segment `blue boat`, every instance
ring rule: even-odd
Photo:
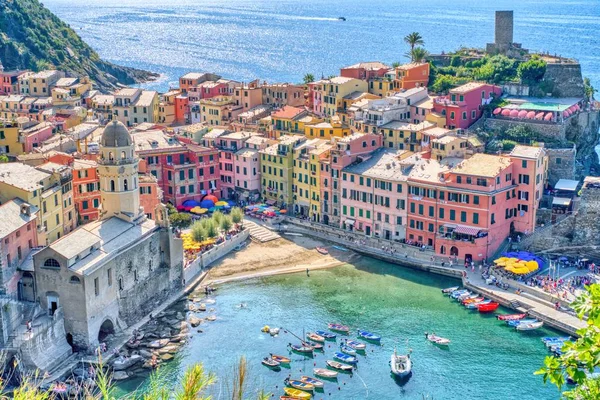
[[[507,324],[512,327],[515,327],[521,324],[528,324],[538,322],[537,319],[522,319],[524,320],[508,321],[507,320]]]
[[[341,345],[340,350],[341,352],[349,355],[354,356],[357,354],[357,351],[349,346]]]
[[[333,333],[326,331],[322,330],[318,330],[314,332],[317,334],[329,340],[333,340],[335,339],[337,335]]]
[[[541,339],[543,343],[552,342],[562,341],[562,342],[571,340],[571,337],[544,337]]]
[[[363,343],[357,341],[351,340],[346,340],[342,343],[344,343],[344,345],[356,350],[360,351],[364,351],[366,349],[366,345]]]
[[[454,299],[456,299],[464,295],[469,295],[472,293],[468,290],[464,289],[462,290],[458,290],[454,292],[451,293],[450,297]]]
[[[358,329],[358,335],[362,338],[371,341],[379,342],[381,340],[381,336],[364,330]]]
[[[348,364],[356,364],[358,361],[356,357],[352,356],[339,352],[335,352],[334,355],[334,359],[344,362]]]

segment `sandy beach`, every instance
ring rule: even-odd
[[[231,253],[211,267],[203,284],[213,284],[254,277],[296,272],[306,270],[329,268],[341,265],[348,262],[359,255],[351,251],[340,251],[324,245],[331,253],[327,255],[322,255],[315,250],[315,246],[323,246],[323,242],[306,236],[290,236],[284,235],[284,237],[265,243],[260,243],[252,241],[242,250]]]

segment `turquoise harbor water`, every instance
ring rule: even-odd
[[[287,354],[286,344],[297,341],[289,333],[274,338],[259,331],[264,325],[281,326],[301,335],[302,330],[327,329],[327,322],[338,322],[375,331],[383,336],[383,347],[369,346],[366,357],[361,356],[355,376],[340,375],[338,383],[326,383],[324,394],[317,393],[314,399],[424,399],[446,400],[457,399],[505,400],[537,400],[559,398],[555,388],[543,385],[541,378],[533,375],[547,353],[539,337],[557,333],[545,329],[537,332],[519,333],[489,315],[482,315],[467,310],[441,294],[440,288],[455,285],[457,281],[404,268],[362,257],[356,264],[322,271],[312,271],[309,279],[302,273],[227,284],[219,287],[215,306],[218,321],[201,325],[204,333],[193,332],[190,340],[182,349],[175,361],[162,368],[174,378],[189,364],[200,362],[221,377],[231,376],[232,367],[239,356],[246,355],[251,369],[251,392],[261,387],[279,396],[285,376],[300,377],[306,370],[312,376],[313,363],[322,368],[337,347],[327,348],[324,354],[316,353],[314,360],[293,354],[290,368],[275,373],[260,365],[260,359],[270,353]],[[391,377],[388,364],[395,342],[400,343],[399,350],[406,350],[406,339],[413,350],[413,375],[406,383],[399,383]],[[451,346],[446,351],[424,340],[424,331],[433,331],[452,340]],[[220,382],[211,391],[216,400],[227,398],[227,382]],[[120,384],[120,390],[132,390],[142,383],[141,379]]]
[[[386,62],[405,61],[406,46],[402,39],[408,32],[419,31],[423,36],[428,50],[432,53],[453,50],[461,46],[483,47],[494,39],[494,11],[506,9],[515,11],[515,41],[532,50],[556,53],[579,59],[585,76],[589,76],[596,85],[600,86],[600,38],[597,33],[600,27],[600,2],[596,0],[425,0],[421,1],[405,0],[191,0],[166,1],[161,0],[45,0],[44,4],[73,27],[102,57],[121,64],[143,68],[164,74],[164,79],[148,86],[164,91],[188,70],[200,70],[216,72],[229,78],[247,81],[258,78],[274,81],[300,82],[304,73],[311,72],[317,77],[337,73],[340,67],[360,61],[380,60]],[[338,21],[339,16],[347,17],[347,22]]]

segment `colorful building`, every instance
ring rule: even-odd
[[[92,160],[87,160],[75,159],[73,165],[73,188],[75,208],[79,217],[80,223],[85,223],[99,219],[99,211],[101,199],[100,184],[99,177],[97,173],[98,164]]]
[[[23,145],[20,140],[20,134],[19,136],[20,129],[19,124],[10,120],[2,120],[0,123],[0,154],[16,156],[24,153],[23,149]]]
[[[115,101],[113,108],[114,118],[127,126],[131,126],[147,122],[157,122],[158,118],[159,97],[157,91],[149,91],[136,88],[124,88],[114,92]]]
[[[33,121],[29,121],[26,123],[21,124],[20,134],[21,142],[23,145],[23,151],[26,153],[32,152],[39,147],[54,134],[54,125],[48,122],[42,122],[38,123]]]
[[[293,169],[292,176],[293,182],[292,187],[293,197],[293,213],[297,216],[306,218],[311,216],[311,200],[315,201],[320,194],[319,184],[317,180],[316,171],[317,163],[311,161],[311,151],[322,145],[326,144],[326,140],[316,139],[310,139],[296,146],[293,150]]]
[[[260,197],[261,189],[261,180],[260,151],[266,149],[270,143],[268,139],[260,136],[252,136],[244,142],[243,147],[235,153],[235,185],[236,195],[238,199],[243,201],[256,200]]]
[[[271,114],[271,131],[269,136],[276,139],[284,135],[296,135],[298,134],[303,135],[305,132],[305,124],[315,121],[316,119],[309,115],[308,111],[300,107],[285,106]]]
[[[287,83],[283,83],[281,84],[264,84],[261,86],[262,92],[262,104],[270,105],[275,108],[280,108],[286,106],[299,107],[303,107],[305,102],[304,91],[304,86],[300,85],[295,85]]]
[[[236,153],[244,147],[244,142],[250,138],[254,133],[241,131],[226,134],[219,137],[217,146],[219,157],[219,164],[221,187],[222,194],[225,198],[229,199],[233,198],[236,192]]]
[[[72,166],[60,164],[50,161],[36,167],[38,170],[51,173],[58,185],[60,190],[60,200],[62,203],[62,219],[62,235],[65,235],[74,230],[78,224],[73,191],[73,182]]]
[[[397,121],[392,121],[378,127],[378,132],[382,135],[383,141],[383,146],[389,149],[408,150],[414,152],[419,152],[422,148],[424,134],[430,129],[435,127],[435,125],[429,122],[425,122],[418,124],[412,124],[407,122]]]
[[[19,94],[19,86],[18,84],[19,80],[19,76],[28,71],[4,71],[0,66],[0,95],[4,95]]]
[[[426,62],[424,63],[411,63],[398,66],[394,70],[389,72],[387,76],[393,80],[393,89],[397,91],[403,89],[408,90],[417,87],[425,87],[428,85],[430,70],[430,64]]]
[[[472,82],[450,90],[449,95],[435,98],[434,101],[434,111],[444,116],[446,120],[444,127],[450,129],[465,129],[469,127],[481,117],[483,112],[483,106],[490,103],[493,99],[500,96],[502,92],[501,88],[497,86],[485,83],[477,82]]]
[[[104,95],[98,94],[92,98],[91,103],[92,115],[102,123],[112,120],[113,116],[113,108],[115,101],[115,97],[112,95]]]
[[[243,111],[251,109],[262,104],[263,95],[262,88],[259,81],[255,80],[247,84],[242,83],[241,85],[235,87],[234,92],[233,98],[236,106],[241,106]]]
[[[358,79],[363,80],[368,80],[383,77],[390,69],[390,67],[380,62],[363,62],[342,68],[341,68],[340,72],[340,76],[350,78]]]
[[[28,88],[29,92],[24,94],[36,97],[46,97],[51,96],[51,90],[60,79],[65,77],[65,73],[61,71],[55,70],[44,70],[30,75],[22,76],[28,80]]]
[[[175,101],[176,96],[180,95],[180,91],[176,90],[172,90],[161,95],[160,96],[160,100],[158,106],[158,117],[156,122],[162,124],[169,126],[173,124],[176,120]]]
[[[340,76],[329,79],[317,81],[311,84],[311,91],[313,98],[313,112],[320,116],[334,116],[338,111],[345,111],[344,106],[344,97],[354,92],[368,92],[368,87],[367,82],[358,79]]]
[[[218,75],[210,73],[196,72],[190,72],[180,77],[179,82],[179,88],[183,93],[187,93],[192,87],[196,87],[200,84],[207,81],[217,81],[221,77]]]
[[[229,96],[219,96],[200,100],[200,110],[201,122],[210,126],[229,126],[230,123],[236,120],[238,115],[243,111],[243,107],[237,104],[233,97]]]
[[[339,138],[346,137],[352,134],[351,127],[341,122],[337,117],[332,117],[329,122],[321,122],[314,124],[306,124],[304,127],[304,133],[307,138],[330,139],[334,137]]]

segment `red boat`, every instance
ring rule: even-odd
[[[522,314],[514,314],[502,315],[498,315],[497,318],[498,320],[507,321],[516,320],[520,320],[526,317],[526,314],[524,313],[520,313]]]
[[[490,303],[478,305],[478,311],[481,313],[487,313],[495,311],[499,306],[499,303],[495,302],[490,302]]]

